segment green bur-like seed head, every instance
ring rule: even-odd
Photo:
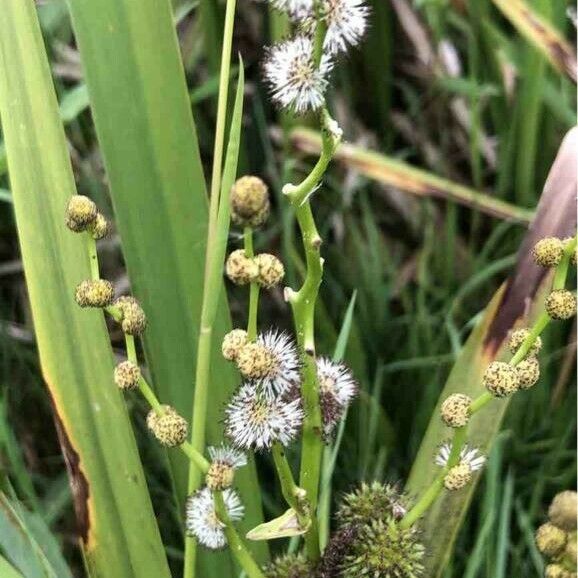
[[[147,426],[161,444],[168,447],[174,447],[180,445],[186,441],[188,430],[188,425],[186,420],[177,413],[175,409],[167,405],[162,405],[163,413],[159,414],[152,408],[147,416]]]
[[[375,519],[385,519],[389,517],[399,520],[406,512],[406,500],[400,493],[394,485],[374,482],[370,484],[362,483],[360,487],[354,491],[344,495],[337,511],[336,517],[340,526],[356,526],[366,524]]]
[[[270,208],[268,189],[266,185],[260,178],[253,176],[244,176],[236,181],[231,191],[231,217],[234,223],[241,226],[257,227],[263,224],[268,217]]]
[[[556,495],[550,506],[548,514],[551,523],[558,527],[567,531],[575,531],[577,528],[578,502],[578,494],[574,491],[564,491]]]
[[[540,367],[537,358],[533,357],[530,357],[520,362],[516,367],[516,370],[520,385],[520,389],[528,389],[535,385],[539,379],[540,375]]]
[[[247,257],[245,252],[243,249],[239,249],[232,252],[228,257],[225,264],[225,272],[230,281],[237,285],[245,285],[257,280],[259,272],[259,267],[255,259]]]
[[[310,565],[303,554],[286,554],[277,558],[270,564],[264,568],[264,573],[266,578],[311,578],[314,574]]]
[[[146,329],[147,323],[147,319],[143,309],[137,300],[131,296],[121,296],[114,302],[114,306],[120,311],[121,315],[120,321],[123,332],[130,335],[139,335]]]
[[[483,385],[496,397],[506,397],[516,392],[520,386],[518,375],[515,368],[509,364],[498,361],[493,361],[487,368],[483,376]]]
[[[519,349],[522,344],[529,335],[530,331],[524,328],[513,331],[511,334],[508,344],[509,349],[512,354],[515,354]],[[538,336],[529,350],[526,355],[529,357],[533,357],[537,356],[540,351],[542,347],[542,339]]]
[[[539,527],[536,533],[535,538],[537,547],[545,556],[552,557],[557,555],[565,548],[567,541],[567,533],[550,523],[546,523]]]
[[[259,285],[267,289],[271,289],[280,283],[284,277],[285,273],[284,267],[281,261],[273,255],[265,253],[256,255],[255,260],[259,270],[257,278]]]
[[[397,522],[391,518],[385,519],[375,519],[371,522],[359,527],[355,538],[343,562],[340,578],[357,578],[361,577],[374,578],[419,578],[424,576],[423,560],[424,556],[424,548],[417,540],[416,530],[412,529],[402,529]]]
[[[114,296],[114,288],[111,282],[100,279],[95,280],[84,280],[76,287],[75,294],[75,299],[78,305],[82,307],[92,307],[101,308],[106,307],[112,303]]]
[[[134,363],[128,360],[118,364],[114,370],[114,381],[118,387],[125,390],[137,388],[141,375],[140,368]]]
[[[554,237],[547,237],[537,242],[533,250],[533,256],[536,263],[541,266],[546,267],[553,267],[559,264],[563,255],[565,246],[563,241],[561,239]]]
[[[68,228],[75,232],[80,232],[85,231],[90,224],[96,219],[98,211],[94,202],[86,196],[80,195],[75,195],[71,197],[67,206],[66,215],[66,224]]]
[[[452,394],[442,402],[440,411],[443,422],[449,427],[456,428],[465,426],[468,423],[470,415],[470,407],[472,400],[469,396],[462,394]]]
[[[555,320],[565,320],[573,317],[576,313],[576,298],[573,292],[563,289],[558,289],[551,292],[546,299],[545,304],[546,311],[551,318]]]

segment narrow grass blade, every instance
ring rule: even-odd
[[[92,575],[96,577],[165,578],[169,573],[130,425],[121,395],[112,380],[113,362],[109,339],[101,312],[81,310],[73,300],[74,287],[81,280],[90,277],[90,265],[84,242],[64,227],[64,210],[68,200],[75,192],[74,181],[34,2],[30,0],[5,0],[0,21],[0,110],[5,138],[17,225],[43,375],[49,389],[60,439],[71,479],[81,542]]]
[[[497,218],[511,220],[526,225],[531,221],[532,212],[492,197],[484,193],[447,180],[382,154],[349,144],[341,144],[334,156],[337,160],[367,176],[389,186],[393,186],[405,192],[421,197],[432,197],[450,200]],[[321,136],[314,131],[304,128],[298,128],[291,132],[292,143],[297,149],[308,154],[318,154],[321,149]]]
[[[493,0],[494,3],[518,31],[539,50],[555,69],[565,74],[576,83],[577,77],[577,61],[575,51],[552,25],[543,18],[530,6],[522,0]]]
[[[538,239],[551,235],[564,238],[576,233],[575,200],[577,160],[578,129],[573,129],[565,139],[548,178],[535,219],[519,253],[517,265],[510,279],[496,294],[488,306],[482,320],[471,334],[455,365],[441,394],[412,469],[407,488],[414,496],[426,488],[437,474],[433,461],[437,448],[450,434],[439,418],[439,406],[448,395],[458,392],[475,397],[483,391],[481,383],[482,374],[490,361],[500,357],[504,343],[511,328],[523,319],[525,324],[531,323],[537,312],[542,310],[544,293],[551,281],[544,270],[534,265],[530,251]],[[434,505],[419,523],[428,552],[426,563],[429,577],[436,578],[440,576],[449,560],[456,537],[475,489],[475,483],[466,490],[452,494],[446,493]],[[469,438],[474,445],[489,451],[495,439],[508,406],[508,399],[493,403],[471,419]]]

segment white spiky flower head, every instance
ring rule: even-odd
[[[212,550],[222,549],[228,544],[224,531],[224,524],[217,518],[213,494],[208,488],[204,487],[188,497],[186,504],[186,518],[185,522],[187,533],[195,537],[200,544]],[[237,493],[231,489],[225,489],[222,494],[228,516],[233,521],[240,520],[244,514],[244,508]]]
[[[349,48],[358,45],[367,30],[367,22],[369,13],[369,9],[363,2],[363,0],[323,0],[321,7],[324,20],[327,26],[327,30],[324,43],[324,50],[331,55],[335,55],[346,52]]]
[[[224,444],[218,447],[211,446],[207,449],[212,462],[224,464],[232,468],[237,469],[246,465],[247,463],[247,457],[244,453],[234,448]]]
[[[270,0],[271,5],[276,9],[287,14],[292,20],[297,21],[305,19],[312,16],[315,11],[315,0]]]
[[[357,384],[350,370],[344,364],[335,362],[326,357],[319,357],[316,362],[317,364],[317,375],[319,387],[320,402],[322,411],[324,433],[326,437],[331,435],[335,427],[339,422],[343,415],[345,410],[357,393]]]
[[[275,441],[287,446],[295,438],[301,427],[303,419],[303,413],[300,399],[286,400],[278,396],[265,396],[256,383],[248,382],[241,386],[225,409],[225,434],[237,448],[261,450],[270,448]]]
[[[486,458],[478,449],[469,447],[466,443],[460,453],[460,464],[465,464],[469,466],[472,472],[480,470],[486,462]],[[436,456],[435,461],[436,464],[442,467],[446,467],[451,453],[452,447],[451,442],[445,442],[440,447]]]
[[[332,68],[332,62],[327,56],[323,56],[319,68],[314,62],[314,40],[303,33],[293,38],[277,44],[268,49],[264,66],[264,73],[266,81],[270,88],[273,101],[281,106],[299,114],[318,109],[323,105],[325,92],[328,84],[327,77]]]

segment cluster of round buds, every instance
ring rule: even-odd
[[[96,204],[90,199],[83,195],[74,195],[69,200],[66,211],[66,224],[69,229],[75,232],[89,231],[95,239],[100,239],[105,237],[108,233],[109,228],[108,223],[104,216],[98,212]]]
[[[266,253],[260,253],[254,258],[258,268],[258,274],[256,280],[262,288],[270,289],[278,285],[283,279],[285,274],[285,270],[282,262],[274,255]]]
[[[220,447],[209,447],[208,451],[211,458],[211,463],[205,478],[206,485],[212,491],[221,491],[232,486],[235,470],[246,465],[247,461],[245,454],[233,448],[223,445]]]
[[[141,376],[141,372],[138,365],[129,360],[125,360],[117,365],[114,370],[114,380],[116,384],[120,389],[127,390],[136,388],[138,386]]]
[[[551,292],[546,299],[545,304],[546,311],[550,317],[555,320],[566,320],[572,317],[576,314],[576,297],[573,292],[565,289],[556,289]]]
[[[472,400],[469,396],[458,393],[451,395],[445,399],[441,406],[441,416],[443,421],[448,427],[457,428],[467,425],[470,417],[470,407]]]
[[[477,449],[465,445],[461,450],[458,463],[449,469],[444,478],[444,485],[447,490],[452,491],[460,490],[470,483],[473,477],[473,473],[481,469],[485,463],[486,459]],[[436,464],[444,468],[447,467],[451,452],[452,447],[450,443],[443,443],[439,450],[435,460]]]
[[[185,523],[186,530],[188,535],[196,538],[200,544],[212,550],[218,550],[224,548],[227,544],[227,539],[224,530],[225,524],[217,517],[213,493],[208,487],[204,487],[188,497],[186,502]],[[244,508],[237,493],[232,489],[225,489],[222,494],[226,512],[230,520],[234,522],[243,518]]]
[[[296,554],[285,554],[278,557],[271,563],[264,568],[264,572],[265,578],[309,578],[314,575],[310,564],[301,552]]]
[[[516,354],[522,345],[530,335],[530,331],[525,328],[513,330],[510,336],[508,344],[509,349],[512,354]],[[542,340],[538,335],[526,354],[529,357],[536,357],[542,348]]]
[[[154,409],[150,410],[147,416],[147,426],[161,444],[167,447],[173,447],[178,446],[186,441],[188,430],[188,425],[186,420],[177,413],[175,409],[167,405],[163,405],[160,412]]]
[[[122,296],[114,301],[114,306],[120,313],[120,321],[123,332],[129,335],[139,335],[143,333],[147,325],[147,318],[139,302],[133,296]]]
[[[506,397],[511,395],[517,391],[520,387],[520,379],[515,367],[507,363],[498,361],[490,363],[483,376],[482,380],[484,385],[493,396],[498,397]]]
[[[267,185],[258,177],[254,176],[243,176],[235,182],[232,188],[230,197],[231,209],[231,217],[234,223],[240,226],[255,228],[260,226],[267,220],[270,210],[270,203]]]
[[[232,252],[227,259],[225,266],[225,271],[228,278],[236,285],[245,285],[254,282],[258,283],[263,288],[270,289],[278,285],[284,277],[285,273],[284,267],[282,263],[276,256],[265,253],[259,254],[252,258],[248,257],[243,249],[239,249]]]
[[[247,344],[248,340],[247,331],[240,329],[235,329],[226,334],[223,340],[221,350],[222,348],[222,354],[225,359],[229,361],[236,361],[237,358],[242,348]]]
[[[76,287],[75,294],[75,299],[78,305],[82,307],[90,307],[103,308],[109,306],[112,302],[114,298],[114,287],[110,281],[99,279],[94,280],[84,280]]]
[[[537,264],[543,267],[556,267],[560,262],[564,254],[565,244],[563,240],[555,237],[546,237],[537,242],[533,249],[533,258]]]

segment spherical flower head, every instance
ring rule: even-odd
[[[133,296],[121,296],[114,302],[114,306],[120,311],[121,315],[120,321],[123,332],[129,335],[139,335],[143,333],[147,326],[147,318],[139,302]]]
[[[225,359],[229,361],[235,361],[242,348],[247,344],[248,337],[246,331],[241,329],[235,329],[225,335],[222,344],[222,354]]]
[[[573,292],[565,289],[558,289],[551,292],[546,299],[545,304],[546,311],[551,318],[555,320],[565,320],[573,317],[576,313],[576,298]]]
[[[234,473],[237,468],[244,466],[247,462],[245,454],[233,448],[223,445],[220,447],[209,447],[208,451],[211,458],[211,463],[205,479],[207,487],[214,491],[221,491],[232,486],[234,478]]]
[[[285,270],[283,264],[276,256],[265,253],[260,253],[255,258],[259,270],[257,280],[260,286],[265,288],[270,289],[278,285],[283,279],[285,274]]]
[[[249,379],[259,379],[263,378],[274,370],[275,360],[271,351],[261,344],[255,342],[251,342],[245,344],[240,350],[237,355],[236,363],[239,370],[243,376]]]
[[[285,554],[278,557],[270,564],[266,566],[264,570],[265,578],[310,578],[314,574],[310,565],[305,556],[301,553],[295,554]]]
[[[559,265],[564,253],[564,243],[561,239],[554,237],[547,237],[537,242],[533,249],[533,257],[536,263],[537,264],[543,267],[553,267]]]
[[[234,395],[225,410],[225,433],[234,445],[239,448],[248,450],[252,449],[259,450],[269,449],[274,442],[278,442],[285,446],[289,445],[295,438],[300,430],[303,419],[303,413],[300,400],[287,401],[279,397],[267,396],[261,392],[256,384],[250,382],[242,385]]]
[[[358,528],[357,534],[345,558],[339,578],[358,578],[362,576],[375,577],[402,578],[419,578],[424,576],[423,560],[425,551],[423,546],[417,540],[415,529],[403,529],[392,519],[375,519],[368,523]]]
[[[575,568],[578,562],[578,546],[576,536],[575,534],[568,536],[568,540],[564,554],[564,557],[571,562],[574,568]]]
[[[530,357],[521,361],[516,367],[516,371],[519,379],[520,389],[528,389],[535,385],[539,379],[540,375],[540,366],[536,357]]]
[[[540,552],[549,557],[553,557],[563,551],[566,545],[567,540],[567,536],[566,532],[550,523],[546,523],[539,527],[536,533],[535,538],[536,544]]]
[[[578,494],[574,491],[564,491],[556,495],[549,508],[548,515],[551,523],[560,528],[569,532],[576,531],[577,527],[578,503]]]
[[[324,103],[324,97],[328,84],[327,77],[332,67],[331,61],[326,57],[322,58],[320,66],[316,66],[314,59],[314,43],[312,37],[305,35],[299,35],[291,39],[275,45],[268,49],[264,66],[265,79],[270,88],[273,101],[283,108],[289,109],[295,113],[300,114],[319,109]]]
[[[114,288],[111,282],[100,279],[95,280],[84,280],[76,287],[75,294],[75,299],[78,305],[84,308],[87,307],[104,308],[111,304],[114,298]]]
[[[483,385],[496,397],[506,397],[511,395],[518,390],[520,385],[518,375],[515,367],[507,363],[498,361],[491,362],[482,377]]]
[[[327,30],[324,43],[324,50],[331,55],[335,55],[346,52],[349,48],[358,45],[367,30],[367,21],[369,14],[369,10],[362,0],[323,0],[321,7],[323,18],[327,26]]]
[[[469,464],[464,462],[462,462],[457,465],[449,469],[444,478],[444,487],[449,491],[456,491],[465,487],[472,479],[472,470]]]
[[[141,376],[141,372],[138,365],[129,360],[125,360],[117,365],[114,370],[114,381],[119,388],[125,390],[137,388]]]
[[[468,465],[473,473],[481,469],[485,463],[486,459],[484,455],[479,452],[476,448],[472,448],[465,444],[460,453],[459,463],[464,463]],[[441,445],[436,456],[435,461],[436,464],[441,467],[446,467],[450,458],[452,446],[450,442],[446,442]]]
[[[407,500],[394,485],[375,482],[370,484],[362,483],[360,487],[353,491],[344,495],[338,508],[336,518],[340,527],[353,527],[370,523],[373,519],[385,519],[389,517],[398,520],[405,515],[407,508]]]
[[[509,339],[508,346],[511,353],[515,355],[530,333],[529,329],[523,328],[512,332]],[[537,356],[542,347],[542,340],[540,336],[537,336],[533,344],[527,352],[526,356],[531,357]]]
[[[225,266],[225,272],[230,281],[237,285],[245,285],[254,281],[256,281],[260,269],[254,259],[247,257],[245,252],[243,249],[239,249],[232,252],[227,258]]]
[[[358,392],[358,388],[357,383],[348,367],[342,363],[334,362],[330,359],[326,357],[318,357],[316,361],[319,390],[320,403],[322,412],[324,431],[324,435],[326,438],[330,437],[338,423],[339,423],[345,411]]]
[[[545,574],[545,578],[575,578],[575,573],[573,577],[573,575],[569,572],[562,566],[558,564],[550,564],[546,566]]]
[[[465,426],[468,422],[470,417],[470,407],[472,400],[469,396],[457,393],[451,395],[445,399],[441,406],[441,416],[444,423],[449,427],[456,428]]]
[[[96,219],[98,211],[95,203],[87,197],[82,195],[75,195],[70,198],[66,212],[66,224],[69,229],[75,232],[80,232],[85,231],[92,222]]]
[[[249,226],[255,228],[263,224],[266,220],[269,214],[270,208],[269,195],[267,186],[259,177],[253,176],[243,176],[235,182],[232,188],[230,200],[231,204],[231,217],[234,223],[243,227]]]
[[[167,447],[175,447],[180,445],[186,441],[188,430],[188,425],[186,420],[177,413],[175,409],[167,405],[162,405],[162,413],[157,413],[155,409],[151,409],[147,416],[147,426],[161,444]]]
[[[89,229],[92,236],[95,240],[99,240],[104,238],[108,235],[109,231],[109,224],[105,217],[99,212],[93,222],[90,224]]]
[[[212,550],[222,549],[228,544],[224,531],[225,526],[218,518],[215,509],[213,494],[209,488],[204,487],[187,498],[185,523],[187,534],[196,538],[200,544]],[[228,516],[232,522],[242,519],[244,512],[244,508],[237,493],[231,489],[226,489],[222,494]]]

